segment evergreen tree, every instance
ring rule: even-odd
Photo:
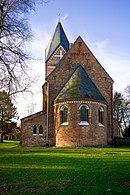
[[[10,97],[7,92],[3,90],[4,91],[0,91],[0,128],[1,138],[1,142],[3,142],[3,135],[8,132],[9,129],[11,125],[12,121],[12,119],[16,117],[17,115],[16,107],[13,104]]]

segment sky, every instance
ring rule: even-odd
[[[44,59],[45,55],[45,49],[54,31],[58,21],[60,20],[62,24],[64,30],[68,38],[69,42],[75,42],[78,36],[80,35],[94,55],[112,78],[114,81],[114,91],[123,92],[126,87],[130,84],[130,0],[50,0],[46,0],[45,3],[37,5],[35,12],[31,12],[28,16],[30,28],[31,28],[34,36],[31,42],[27,44],[28,51],[32,55],[35,60],[31,62],[30,67],[31,69],[30,74],[37,80],[34,84],[31,89],[34,94],[24,94],[20,96],[17,100],[17,105],[19,117],[22,118],[33,112],[37,112],[42,110],[42,86],[45,81],[45,63]]]

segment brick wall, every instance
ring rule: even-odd
[[[112,131],[113,127],[112,114],[112,86],[113,82],[109,75],[106,72],[103,67],[102,67],[83,41],[80,37],[79,37],[68,52],[63,58],[58,65],[54,70],[46,79],[49,84],[49,93],[50,91],[49,98],[49,134],[52,146],[53,145],[55,145],[55,138],[54,117],[54,100],[59,91],[63,85],[78,63],[81,63],[90,77],[96,85],[105,98],[107,102],[108,106],[107,107],[107,126],[107,142],[111,144],[112,138]]]
[[[56,67],[56,62],[53,58],[49,60],[46,66],[46,74],[48,74],[52,71],[50,75],[45,78],[48,83],[48,88],[46,84],[43,85],[43,111],[27,117],[22,120],[22,144],[28,146],[45,146],[47,142],[49,145],[58,146],[72,146],[70,147],[79,146],[107,145],[107,143],[111,143],[112,139],[113,131],[112,103],[112,87],[113,81],[100,64],[80,37],[79,37],[73,45],[71,49],[66,53],[58,65]],[[86,99],[77,99],[58,100],[56,103],[55,99],[66,81],[77,65],[77,63],[81,63],[84,68],[88,74],[99,90],[105,98],[107,102],[102,102],[98,100]],[[83,126],[79,125],[79,107],[84,101],[89,107],[89,125],[85,125]],[[60,107],[65,103],[69,110],[69,122],[67,126],[62,126],[60,123]],[[98,108],[102,105],[104,109],[104,126],[99,126],[98,119]],[[38,129],[40,125],[43,125],[43,135],[39,135],[38,131],[36,135],[33,135],[33,126],[36,125]],[[46,138],[47,132],[47,99],[49,103],[48,106],[48,143]]]
[[[65,100],[61,102],[56,102],[55,105],[55,125],[56,133],[55,131],[56,137],[56,146],[61,147],[78,147],[102,145],[107,145],[107,125],[106,121],[107,115],[107,105],[104,103],[100,102],[96,102],[93,100],[86,99],[82,100],[77,99],[69,100],[67,101]],[[89,106],[89,112],[88,110],[89,116],[89,120],[88,118],[89,124],[87,125],[80,125],[80,108],[79,110],[81,104]],[[68,110],[68,125],[62,125],[60,119],[60,109],[63,105],[67,106]],[[104,109],[103,116],[103,125],[99,125],[98,118],[98,109],[101,105]]]
[[[33,115],[27,117],[21,120],[22,126],[22,134],[21,139],[22,145],[27,146],[45,146],[46,144],[46,113],[38,112],[40,113],[37,113]],[[41,136],[39,133],[39,128],[41,124],[43,127],[43,133]],[[33,128],[35,124],[37,128],[37,131],[35,135],[33,133]]]

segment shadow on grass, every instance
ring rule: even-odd
[[[119,155],[103,155],[92,153],[80,154],[80,152],[74,153],[64,153],[62,150],[62,153],[53,153],[53,152],[41,154],[41,155],[35,153],[25,154],[6,154],[1,155],[0,160],[0,175],[2,176],[0,180],[0,191],[4,194],[62,194],[104,194],[108,193],[115,194],[126,194],[130,193],[130,189],[128,183],[130,177],[129,166],[130,162],[130,158],[124,156],[122,157]]]
[[[22,147],[16,143],[10,142],[0,146],[0,194],[6,195],[7,194],[13,195],[18,194],[22,195],[29,194],[86,194],[130,194],[130,187],[129,183],[130,173],[129,167],[130,163],[130,147],[122,148],[82,148],[41,148],[43,147],[35,148],[30,148]]]

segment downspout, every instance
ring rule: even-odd
[[[48,123],[49,119],[49,84],[46,80],[47,86],[47,117],[46,130],[46,146],[49,146],[48,134],[48,130],[49,122]]]

